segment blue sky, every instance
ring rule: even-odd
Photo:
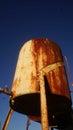
[[[11,90],[12,83],[14,75],[16,65],[19,51],[24,42],[25,42],[33,38],[42,37],[44,37],[52,40],[58,43],[59,46],[61,47],[63,54],[67,56],[69,61],[72,77],[73,77],[73,1],[71,0],[36,0],[38,1],[30,0],[32,1],[28,0],[1,0],[0,3],[0,87],[5,88],[5,84],[9,86],[9,90]],[[24,130],[25,128],[26,123],[27,119],[26,115],[22,115],[18,113],[14,112],[7,130]],[[2,126],[9,108],[9,98],[7,95],[1,94],[0,95],[0,118],[1,126]],[[32,121],[31,122],[31,126],[30,124],[29,130],[38,130],[36,129],[41,130],[41,125]],[[68,75],[69,85],[70,89],[73,90],[73,87],[71,86],[69,77]],[[73,95],[72,93],[72,97],[73,99]],[[15,127],[14,125],[15,123]]]

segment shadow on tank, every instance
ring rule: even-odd
[[[66,118],[66,120],[62,122],[63,123],[59,126],[58,130],[73,130],[73,108],[68,116],[67,114],[65,118]]]

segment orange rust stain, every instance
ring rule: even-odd
[[[31,86],[31,92],[32,90],[32,89],[36,91],[36,92],[39,91],[39,83],[37,81],[37,75],[39,72],[41,68],[40,67],[40,63],[39,61],[41,60],[43,63],[43,67],[50,65],[54,63],[62,61],[63,62],[62,52],[61,51],[58,45],[54,42],[50,40],[43,38],[37,38],[39,39],[34,39],[29,42],[25,44],[20,52],[21,52],[19,57],[19,61],[17,67],[18,65],[17,72],[15,75],[15,77],[12,87],[12,91],[15,91],[16,88],[21,87],[21,83],[20,83],[21,81],[24,85],[26,81],[27,83],[27,80],[32,80],[30,81],[29,82],[29,86]],[[50,86],[51,92],[54,93],[66,96],[69,98],[70,95],[69,92],[68,86],[67,79],[64,67],[60,66],[62,67],[55,68],[57,69],[51,71],[44,75],[47,75],[48,82]],[[40,54],[40,48],[42,50],[41,52],[42,54]],[[40,60],[41,56],[40,55],[42,55],[42,60],[41,58]],[[29,89],[28,85],[27,88]]]
[[[48,76],[48,80],[50,85],[50,88],[53,93],[62,95],[67,97],[70,98],[69,87],[68,89],[68,84],[65,71],[64,67],[59,67],[55,70],[51,70],[53,71],[49,72]]]
[[[21,69],[22,72],[24,70],[24,66],[22,66]]]
[[[39,57],[40,53],[39,55],[40,50],[39,52],[40,48],[42,48],[42,52],[44,57],[44,53],[47,57],[45,58],[47,58],[46,62],[48,62],[45,64],[49,64],[54,63],[58,61],[62,61],[62,56],[61,51],[57,44],[55,46],[54,42],[46,40],[47,39],[35,39],[37,40],[33,40],[34,48],[34,52],[37,53],[37,57]],[[44,64],[44,60],[43,58],[43,62]]]
[[[18,87],[21,81],[20,77],[19,80],[17,77],[14,81],[12,86],[14,89]]]

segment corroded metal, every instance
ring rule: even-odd
[[[13,94],[10,100],[10,104],[11,108],[18,112],[25,114],[29,116],[29,118],[33,119],[33,120],[41,122],[40,101],[40,74],[42,70],[44,77],[44,81],[46,89],[47,99],[48,112],[50,113],[49,115],[50,125],[57,125],[59,123],[55,121],[58,119],[58,115],[60,115],[71,108],[71,100],[70,93],[69,89],[68,82],[64,65],[62,53],[58,45],[54,42],[50,40],[42,38],[37,38],[39,39],[34,39],[29,41],[24,44],[20,51],[18,59],[15,73],[12,86],[12,94]],[[41,64],[40,60],[41,62],[42,60],[42,66]],[[41,54],[40,52],[41,49]],[[52,121],[52,124],[51,123]]]
[[[42,68],[41,66],[40,68],[40,64],[39,62],[40,58],[39,58],[41,54],[39,54],[40,50],[40,48],[42,49],[42,53],[43,57],[42,62],[43,60],[43,68],[45,68],[47,66],[51,66],[55,63],[59,62],[63,62],[63,60],[60,48],[58,47],[56,43],[53,42],[48,40],[49,39],[34,39],[36,40],[31,40],[24,44],[20,51],[20,52],[16,68],[16,70],[12,87],[13,96],[15,96],[23,94],[30,93],[39,92],[39,83],[37,81],[37,75]],[[70,95],[68,85],[66,74],[64,66],[58,67],[58,65],[55,69],[51,68],[53,69],[49,72],[46,72],[45,74],[47,77],[48,81],[50,85],[50,89],[52,93],[57,94],[59,94],[67,97],[70,98]]]

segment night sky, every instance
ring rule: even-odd
[[[71,72],[73,78],[73,1],[71,0],[35,0],[37,1],[31,0],[0,0],[0,86],[1,88],[5,88],[6,85],[8,85],[10,91],[12,85],[14,74],[18,57],[18,56],[20,49],[25,42],[33,38],[38,38],[42,37],[43,38],[47,38],[52,40],[56,42],[60,47],[62,50],[64,56],[65,54],[68,58],[69,63],[71,71]],[[14,112],[13,116],[12,117],[7,130],[25,130],[26,126],[27,117],[26,115],[22,115],[18,113]],[[9,96],[8,96],[4,94],[0,94],[0,127],[2,127],[9,108]],[[32,121],[30,123],[29,130],[41,130],[41,125]],[[73,90],[73,88],[71,85],[69,76],[68,74],[68,78],[70,90]],[[73,94],[71,94],[72,99],[73,98]]]

